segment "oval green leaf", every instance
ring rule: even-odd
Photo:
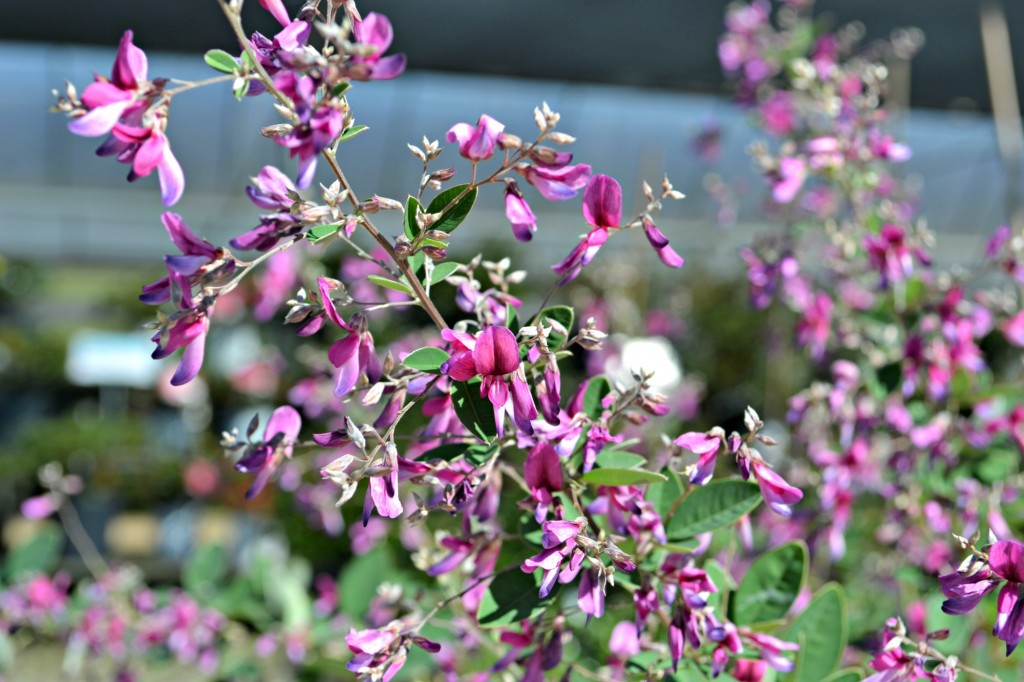
[[[439,373],[442,365],[450,358],[449,354],[440,348],[432,347],[423,347],[413,351],[403,359],[402,364],[411,369],[431,373]]]
[[[624,486],[651,483],[665,482],[667,478],[662,474],[642,469],[616,468],[596,468],[582,475],[581,480],[594,485],[617,486]]]
[[[762,499],[757,485],[737,479],[729,479],[711,482],[704,486],[696,488],[677,509],[667,528],[667,535],[670,540],[684,539],[722,527],[734,522],[744,515],[750,513]]]
[[[613,468],[632,469],[641,467],[647,463],[647,458],[632,452],[608,448],[600,452],[597,457],[595,462],[598,467],[605,468]]]
[[[451,385],[450,394],[456,414],[469,431],[483,441],[489,443],[497,436],[497,432],[492,405],[486,398],[480,396],[480,380],[476,379],[468,382],[453,381]]]
[[[413,291],[407,284],[381,276],[375,275],[371,275],[366,278],[374,284],[390,289],[404,293],[410,296],[413,296]]]
[[[339,139],[342,142],[349,140],[369,129],[367,125],[354,125],[345,130],[341,135]]]
[[[859,682],[864,679],[865,675],[864,671],[859,668],[845,668],[837,671],[825,679],[823,682]]]
[[[794,541],[780,546],[760,556],[749,568],[729,605],[731,618],[736,625],[751,625],[781,619],[785,617],[806,581],[808,569],[808,552],[804,542]]]
[[[815,595],[805,610],[797,616],[787,630],[785,639],[800,645],[795,670],[785,678],[787,682],[816,682],[826,679],[837,667],[847,643],[848,629],[845,597],[841,585],[830,583],[822,587]]]
[[[461,199],[442,214],[439,218],[429,229],[442,231],[450,234],[465,220],[474,205],[478,192],[476,188],[472,188]],[[468,183],[451,187],[437,195],[430,203],[427,209],[427,213],[437,213],[442,211],[464,191],[468,188]]]
[[[334,236],[342,224],[338,223],[332,224],[318,225],[311,228],[306,232],[306,239],[312,243],[319,243]]]
[[[222,73],[232,74],[239,70],[239,66],[233,56],[223,50],[217,49],[208,50],[204,55],[204,61],[212,68]]]
[[[485,627],[493,627],[513,624],[523,620],[528,620],[540,614],[551,600],[554,594],[543,599],[539,598],[539,582],[540,570],[530,574],[522,572],[518,567],[496,576],[481,599],[477,615],[479,624]]]
[[[449,262],[438,263],[431,272],[429,280],[430,285],[435,285],[445,280],[457,270],[460,266],[457,262]]]
[[[603,411],[602,402],[605,397],[613,390],[609,379],[603,375],[599,375],[591,378],[584,393],[583,402],[583,412],[589,417],[593,419],[599,419]]]

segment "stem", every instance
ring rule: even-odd
[[[519,564],[511,564],[503,568],[492,572],[475,580],[459,592],[437,603],[420,621],[409,633],[416,633],[432,618],[441,610],[453,602],[459,599],[485,581],[519,568]]]
[[[231,81],[241,78],[248,80],[254,80],[260,78],[258,74],[249,74],[245,76],[240,76],[233,74],[227,74],[210,78],[198,81],[185,81],[175,80],[174,82],[182,84],[177,87],[163,91],[163,95],[168,98],[181,93],[194,89],[224,82]]]
[[[294,109],[294,103],[277,89],[272,79],[262,65],[251,44],[245,35],[241,22],[240,14],[234,11],[225,0],[217,0],[238,40],[240,45],[250,58],[260,79],[264,84],[269,92],[282,104],[290,110]]]
[[[361,216],[360,223],[371,236],[382,247],[404,276],[431,319],[440,330],[448,329],[449,327],[418,279],[406,260],[399,258],[393,247],[387,238],[383,236],[369,218],[365,214]],[[323,150],[322,154],[336,176],[342,188],[348,191],[348,197],[353,206],[358,209],[359,203],[346,177],[337,162],[335,157],[327,150]]]
[[[231,280],[224,284],[210,288],[216,291],[219,296],[230,292],[239,285],[242,280],[260,264],[276,254],[284,251],[293,246],[302,239],[302,234],[294,236],[290,241],[285,242],[262,254],[251,261],[238,261],[242,268]]]
[[[109,570],[108,566],[82,524],[79,516],[74,508],[65,497],[56,510],[68,537],[81,557],[87,569],[97,579]]]

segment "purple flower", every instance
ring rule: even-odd
[[[652,246],[656,251],[659,258],[666,266],[674,268],[679,268],[683,266],[685,261],[669,244],[668,238],[664,234],[653,222],[650,217],[645,215],[642,222],[645,234]]]
[[[554,271],[562,276],[562,282],[566,283],[574,279],[579,273],[593,258],[602,245],[607,241],[609,234],[608,229],[618,228],[621,218],[622,204],[621,187],[617,181],[608,176],[599,174],[592,177],[584,193],[582,208],[584,219],[592,228],[584,238],[564,260],[551,267]]]
[[[512,227],[515,238],[520,241],[526,242],[532,240],[533,232],[537,231],[536,217],[520,191],[517,184],[514,180],[506,180],[505,203],[505,213]]]
[[[531,421],[537,417],[537,409],[522,367],[515,335],[506,327],[493,325],[486,328],[475,337],[467,333],[448,330],[442,331],[442,337],[453,344],[453,356],[442,366],[441,371],[455,381],[468,381],[477,376],[481,376],[480,395],[491,401],[498,437],[502,437],[504,430],[504,416],[510,404],[514,422],[522,433],[530,435],[534,432]]]
[[[289,237],[301,231],[306,222],[300,213],[293,213],[292,209],[299,200],[297,189],[289,177],[273,166],[265,166],[246,188],[250,200],[259,208],[274,212],[260,218],[260,225],[236,237],[229,242],[232,247],[245,250],[252,249],[266,251],[274,247],[281,239]]]
[[[582,553],[576,551],[576,537],[582,529],[585,519],[581,517],[575,521],[558,520],[548,521],[543,524],[542,545],[544,549],[539,553],[524,560],[521,568],[523,572],[531,573],[539,567],[543,572],[539,595],[543,598],[550,594],[561,569],[567,579],[560,582],[567,582],[578,573],[583,557]],[[563,571],[562,569],[563,561],[573,553],[573,558]]]
[[[591,568],[582,572],[578,588],[578,603],[580,610],[590,617],[600,618],[604,614],[605,602],[605,580],[604,573],[595,568]]]
[[[75,134],[90,137],[109,133],[117,122],[130,110],[145,106],[138,100],[150,86],[147,80],[148,63],[145,53],[132,43],[133,33],[129,30],[124,33],[121,39],[110,79],[96,75],[96,81],[86,87],[82,94],[82,102],[86,108],[86,112],[75,117],[68,125],[70,131]]]
[[[221,279],[229,276],[235,271],[235,261],[230,255],[206,241],[199,238],[193,233],[180,215],[172,212],[166,212],[161,215],[161,220],[172,242],[181,252],[182,256],[168,256],[164,258],[169,276],[142,287],[142,293],[139,298],[145,304],[158,305],[172,300],[172,294],[176,295],[176,302],[185,299],[190,307],[192,286],[210,279]]]
[[[913,269],[913,262],[911,252],[905,243],[905,232],[900,226],[893,224],[885,224],[878,235],[867,235],[864,240],[864,247],[868,254],[871,265],[881,274],[883,286],[904,280],[910,275]]]
[[[502,123],[483,113],[475,127],[468,123],[461,122],[456,124],[447,132],[446,139],[450,142],[457,142],[460,154],[464,157],[473,161],[479,161],[487,159],[493,155],[494,149],[505,127]]]
[[[806,177],[806,164],[803,159],[794,157],[780,158],[778,169],[773,181],[773,198],[777,203],[786,204],[791,203],[803,185]]]
[[[1024,544],[1013,540],[995,542],[989,550],[989,564],[993,574],[1007,581],[1000,591],[997,602],[997,615],[994,630],[996,637],[1006,643],[1006,655],[1010,656],[1024,636],[1024,570]]]
[[[350,76],[356,80],[387,80],[396,78],[404,72],[406,65],[406,57],[403,53],[387,56],[383,56],[393,41],[393,30],[389,21],[385,16],[375,12],[369,12],[362,21],[354,21],[353,33],[357,43],[374,47],[377,52],[368,56],[353,56],[352,62],[359,66],[350,70]]]
[[[181,348],[185,349],[178,366],[170,381],[171,385],[178,386],[188,383],[197,375],[204,359],[205,339],[209,329],[209,318],[206,311],[185,307],[170,317],[151,339],[157,346],[152,355],[152,359],[163,359]]]
[[[249,445],[235,466],[238,471],[256,474],[256,478],[246,494],[246,499],[251,499],[261,491],[285,458],[290,460],[301,426],[301,416],[293,407],[286,405],[275,409],[265,427],[262,441]]]
[[[524,478],[530,490],[531,496],[535,504],[535,517],[539,524],[546,518],[549,506],[552,502],[552,494],[561,491],[564,485],[562,474],[561,461],[551,444],[546,441],[541,441],[528,453],[524,466]]]
[[[790,485],[777,473],[762,461],[756,460],[752,463],[751,470],[757,482],[764,501],[775,512],[786,517],[792,515],[791,506],[801,500],[803,496],[802,491]]]
[[[367,327],[365,318],[359,314],[353,316],[351,323],[346,323],[339,314],[329,294],[338,283],[321,277],[317,280],[325,316],[336,325],[349,333],[344,337],[333,344],[328,351],[328,359],[339,371],[334,392],[337,397],[343,397],[356,386],[364,375],[370,383],[375,383],[381,376],[381,366],[374,349],[373,338]]]
[[[591,176],[591,167],[586,164],[556,166],[538,165],[516,166],[516,170],[523,176],[527,183],[533,186],[547,199],[553,201],[562,201],[575,197],[579,190],[587,186]]]
[[[695,432],[686,432],[673,441],[676,446],[684,448],[699,456],[698,462],[691,472],[690,477],[690,482],[699,485],[706,485],[713,475],[718,452],[722,444],[722,439],[709,433]]]

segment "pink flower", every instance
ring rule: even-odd
[[[456,123],[448,132],[446,138],[449,142],[457,142],[460,154],[464,157],[473,161],[479,161],[487,159],[493,155],[494,149],[505,127],[502,123],[483,113],[475,127],[468,123]]]
[[[578,191],[587,186],[591,176],[591,167],[587,164],[551,166],[542,164],[521,166],[517,166],[516,170],[523,176],[527,183],[533,186],[547,199],[553,201],[562,201],[575,197]]]
[[[368,56],[357,56],[352,58],[353,63],[359,65],[351,71],[355,80],[388,80],[396,78],[404,72],[406,65],[406,57],[403,53],[387,56],[383,56],[393,41],[393,30],[389,21],[384,15],[371,11],[360,21],[354,21],[353,33],[357,43],[374,47],[377,52]]]
[[[773,197],[776,202],[782,204],[787,204],[791,202],[803,186],[806,176],[806,164],[803,159],[794,157],[786,157],[780,159],[777,173],[773,181]]]
[[[713,475],[718,452],[722,444],[722,439],[709,433],[695,432],[687,432],[675,439],[674,444],[698,455],[699,459],[690,476],[690,482],[699,485],[706,485]]]
[[[234,467],[244,473],[256,473],[256,478],[246,494],[246,499],[252,499],[262,490],[284,459],[290,459],[301,428],[301,416],[293,407],[287,405],[276,408],[267,422],[262,441],[250,444]]]
[[[535,504],[535,517],[538,523],[543,522],[547,515],[548,509],[553,500],[552,493],[562,491],[564,484],[560,459],[551,444],[546,441],[541,441],[528,453],[524,466],[524,478],[530,489],[531,496]]]
[[[537,417],[537,409],[520,361],[518,346],[515,336],[508,328],[494,325],[485,328],[475,337],[467,333],[445,329],[441,337],[453,344],[453,356],[441,366],[441,371],[455,381],[468,381],[477,376],[481,376],[480,395],[491,401],[498,437],[502,437],[504,428],[504,416],[510,405],[514,421],[521,432],[529,435],[533,433],[531,421]]]
[[[758,484],[763,498],[766,503],[774,512],[787,517],[791,515],[791,506],[801,500],[803,496],[802,491],[790,485],[778,474],[766,464],[756,459],[752,464],[751,470]]]
[[[381,374],[381,367],[374,349],[373,337],[367,328],[365,318],[358,314],[353,316],[351,323],[346,323],[339,314],[329,293],[337,286],[337,282],[322,277],[317,279],[325,316],[348,333],[345,337],[335,342],[328,351],[328,359],[339,371],[334,392],[337,397],[343,397],[356,386],[364,374],[371,383],[378,381]]]
[[[514,180],[506,180],[505,203],[505,213],[512,227],[513,233],[516,239],[523,242],[530,241],[537,228],[537,220]]]

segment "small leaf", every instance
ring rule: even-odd
[[[553,594],[543,599],[539,598],[539,577],[542,571],[536,571],[531,574],[524,573],[517,567],[495,577],[482,598],[478,609],[477,618],[480,625],[490,627],[512,624],[538,616],[553,598]]]
[[[339,139],[342,142],[346,141],[353,138],[369,129],[367,125],[355,125],[344,130]]]
[[[30,540],[18,545],[7,554],[4,566],[4,572],[8,580],[12,581],[36,573],[49,573],[57,566],[65,540],[65,535],[57,526],[51,523],[45,523]]]
[[[466,193],[456,204],[443,213],[439,219],[434,222],[429,229],[442,231],[450,234],[463,222],[470,212],[475,202],[478,191],[474,187]],[[469,186],[468,183],[451,187],[437,195],[430,203],[426,211],[428,213],[436,213],[441,211]]]
[[[403,359],[402,364],[411,369],[425,372],[436,373],[440,373],[440,367],[450,358],[449,354],[440,348],[432,347],[423,347],[413,351]]]
[[[488,399],[480,396],[480,379],[475,379],[468,382],[453,381],[451,385],[450,394],[455,411],[459,419],[468,430],[483,441],[489,443],[498,435],[492,406]]]
[[[787,543],[761,555],[749,568],[729,605],[732,620],[738,625],[752,625],[784,618],[805,584],[808,570],[808,555],[806,545],[802,542],[796,541]]]
[[[345,596],[345,612],[356,618],[361,618],[366,612],[377,591],[383,577],[393,575],[395,571],[395,561],[392,550],[385,544],[381,544],[371,552],[355,557],[345,563],[338,580],[338,594]]]
[[[410,195],[407,200],[404,217],[404,228],[405,234],[410,240],[416,238],[420,231],[416,221],[417,210],[422,206],[416,198]]]
[[[544,319],[548,319],[556,321],[564,327],[567,333],[571,335],[574,319],[574,313],[572,308],[567,306],[553,306],[543,310],[540,314],[540,318],[541,322],[546,324]],[[568,338],[567,335],[557,331],[552,331],[548,338],[548,346],[550,350],[555,351],[561,348]]]
[[[436,459],[451,461],[461,457],[474,466],[478,466],[489,460],[497,451],[499,446],[495,444],[467,443],[453,443],[439,446],[421,455],[420,459],[426,461]]]
[[[306,239],[312,243],[316,244],[335,236],[342,224],[338,223],[332,224],[318,225],[311,228],[306,232]]]
[[[248,94],[251,85],[251,81],[247,79],[236,79],[235,84],[236,84],[232,91],[235,98],[240,101]]]
[[[436,264],[430,276],[430,284],[433,286],[445,280],[459,268],[460,264],[449,261]]]
[[[655,483],[667,481],[667,477],[658,473],[642,469],[612,468],[596,468],[582,475],[581,480],[594,485],[617,486],[624,486],[648,483]]]
[[[212,68],[218,71],[228,74],[234,74],[239,70],[239,66],[234,57],[225,51],[217,49],[208,50],[204,55],[204,61]]]
[[[214,597],[222,581],[226,577],[229,567],[229,558],[224,548],[218,544],[208,544],[198,548],[188,557],[182,569],[182,586],[195,598],[201,603],[206,604]]]
[[[668,480],[663,484],[650,488],[644,498],[651,503],[662,519],[663,523],[667,524],[671,517],[672,509],[684,494],[684,487],[678,474],[671,470],[666,470]]]
[[[344,81],[334,86],[331,90],[331,96],[335,98],[339,97],[347,91],[351,87],[351,83],[348,81]]]
[[[757,485],[737,479],[726,479],[712,482],[693,491],[678,508],[667,528],[667,537],[672,540],[688,538],[732,523],[753,510],[762,499]]]
[[[514,331],[516,331],[518,326],[518,315],[516,310],[512,305],[507,303],[505,311],[506,311],[505,326]]]
[[[366,278],[371,282],[380,286],[404,293],[410,296],[413,296],[413,291],[407,284],[381,276],[375,275],[371,275]]]
[[[599,419],[603,410],[602,401],[612,390],[610,382],[604,375],[599,375],[591,378],[583,397],[583,412],[589,417],[593,419]]]
[[[603,450],[597,455],[596,462],[597,466],[603,468],[620,468],[631,469],[641,467],[647,463],[647,458],[632,452],[608,448]]]
[[[835,672],[827,677],[823,682],[859,682],[864,679],[865,675],[864,671],[859,668],[845,668]]]
[[[255,63],[251,57],[248,52],[242,51],[240,58],[244,67],[245,67],[246,72],[250,72],[255,71],[256,67]]]
[[[424,237],[420,243],[425,246],[429,246],[440,249],[445,249],[449,247],[445,242],[434,239]]]
[[[483,444],[478,443],[470,446],[465,453],[464,459],[468,463],[475,467],[479,466],[489,461],[494,454],[499,451],[499,443]]]
[[[841,586],[835,583],[828,583],[817,592],[805,610],[795,618],[787,630],[785,639],[800,645],[795,670],[785,678],[789,682],[818,682],[827,678],[837,666],[846,647],[848,630],[845,597]]]

